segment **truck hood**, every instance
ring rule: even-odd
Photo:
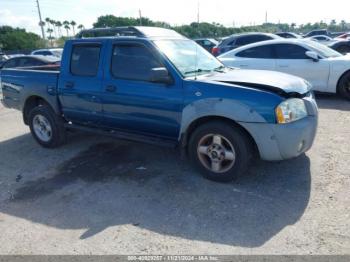
[[[261,90],[270,91],[286,97],[297,96],[302,96],[310,91],[312,88],[311,84],[305,80],[301,78],[287,74],[278,72],[261,70],[251,70],[233,69],[229,69],[224,72],[218,72],[212,75],[204,77],[198,77],[197,81],[210,82],[219,82],[229,84],[242,86]]]

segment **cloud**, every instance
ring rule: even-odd
[[[0,25],[8,25],[13,27],[17,27],[24,28],[28,31],[34,32],[38,34],[40,34],[40,28],[38,25],[38,20],[31,16],[15,15],[11,10],[7,9],[2,9],[4,10],[0,10]]]

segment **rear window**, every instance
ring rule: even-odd
[[[236,44],[237,45],[245,45],[262,41],[269,40],[271,39],[271,37],[263,35],[250,35],[248,36],[243,36],[237,39]]]
[[[8,61],[4,63],[3,68],[13,68],[17,66],[18,60],[19,59],[12,59],[8,60]]]
[[[78,45],[73,47],[73,51],[72,51],[70,67],[71,72],[73,75],[82,76],[96,76],[98,71],[99,62],[100,54],[100,49],[101,49],[100,45]]]
[[[35,54],[33,55],[40,55],[47,56],[52,55],[52,53],[48,51],[38,51],[33,53]]]

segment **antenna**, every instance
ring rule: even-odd
[[[37,7],[38,11],[39,19],[39,24],[41,28],[42,36],[43,39],[45,39],[44,24],[44,22],[42,20],[40,7],[39,2],[39,0],[36,0]]]
[[[196,51],[195,58],[195,80],[197,80],[198,70],[198,45],[199,44],[195,43],[196,48],[195,53]],[[199,34],[199,24],[200,20],[199,11],[200,13],[199,4],[199,0],[197,3],[197,30]]]

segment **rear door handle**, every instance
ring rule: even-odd
[[[65,84],[65,88],[73,88],[74,86],[74,82],[66,82]]]
[[[115,92],[117,89],[118,88],[114,85],[110,85],[106,86],[105,90],[108,92]]]
[[[280,68],[288,68],[290,66],[286,65],[279,65]]]
[[[239,67],[248,67],[248,65],[246,64],[241,64],[243,65],[239,65]]]

